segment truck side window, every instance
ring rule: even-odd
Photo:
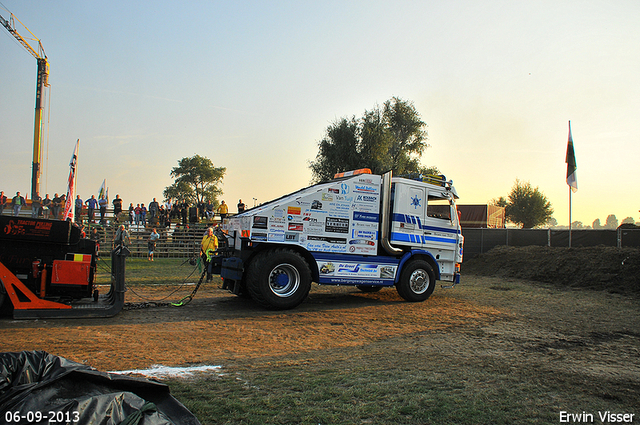
[[[443,198],[429,197],[427,207],[427,217],[434,218],[446,220],[451,220],[451,206],[449,200]]]

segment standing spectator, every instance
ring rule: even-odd
[[[159,209],[159,205],[155,197],[153,200],[149,205],[149,218],[150,222],[154,220],[157,217]]]
[[[167,216],[170,221],[171,217],[171,216],[173,205],[171,201],[171,198],[169,198],[165,204],[165,209]]]
[[[213,228],[209,227],[201,242],[201,248],[200,253],[204,263],[205,263],[207,272],[207,277],[206,282],[210,282],[212,278],[212,263],[211,259],[215,252],[218,248],[218,240],[214,233]]]
[[[5,196],[3,191],[0,191],[0,215],[3,215],[3,212],[5,208],[7,205],[7,197]]]
[[[12,200],[11,204],[13,209],[13,216],[18,216],[22,207],[26,204],[25,198],[21,196],[20,191],[16,192],[16,196],[13,197]]]
[[[42,205],[43,215],[45,219],[49,219],[50,215],[50,212],[52,201],[49,196],[49,194],[46,194],[46,198],[42,201]]]
[[[114,245],[117,246],[130,244],[130,236],[124,225],[125,224],[121,224],[116,232],[116,234],[114,240]]]
[[[31,200],[32,218],[38,218],[41,209],[42,199],[39,195],[37,192]]]
[[[88,213],[87,211],[89,223],[94,223],[95,215],[95,209],[97,208],[98,204],[97,200],[95,199],[95,195],[92,195],[91,198],[84,202],[86,203],[88,208]]]
[[[207,220],[212,220],[214,216],[214,207],[210,199],[207,200],[206,209]]]
[[[57,193],[55,193],[51,203],[51,207],[52,219],[58,219],[59,214],[60,212],[62,200],[61,199]]]
[[[66,200],[66,194],[62,194],[60,197],[60,209],[58,219],[62,219],[62,216],[65,210]]]
[[[133,224],[135,221],[135,208],[131,202],[130,205],[128,209],[129,215],[129,220],[130,224]]]
[[[143,203],[141,205],[140,218],[142,225],[146,227],[146,221],[147,209]]]
[[[99,206],[100,210],[100,224],[105,225],[106,223],[105,217],[106,213],[106,209],[108,204],[108,200],[104,197],[101,197],[98,201]]]
[[[220,215],[221,221],[222,223],[228,214],[228,207],[224,200],[222,200],[217,210],[217,211]]]
[[[93,227],[91,230],[89,238],[90,239],[94,241],[95,241],[95,246],[96,246],[95,250],[97,255],[99,253],[100,243],[100,235],[99,237],[98,231],[96,227]]]
[[[142,210],[141,209],[140,204],[137,204],[136,208],[134,209],[135,215],[135,222],[136,226],[140,224]]]
[[[158,215],[159,223],[159,227],[163,228],[166,227],[167,215],[163,205],[160,205]]]
[[[119,217],[122,211],[122,198],[121,200],[119,196],[118,193],[112,203],[113,205],[114,210],[113,215],[114,213],[115,221],[117,222],[119,221]]]
[[[244,203],[243,203],[241,199],[240,199],[237,205],[238,213],[239,214],[243,213],[244,212],[246,207]]]
[[[186,201],[181,204],[181,208],[180,212],[183,226],[187,227],[187,221],[189,205]]]
[[[81,199],[80,195],[77,195],[77,196],[74,207],[75,207],[74,213],[75,211],[75,219],[76,223],[82,223],[82,218],[81,216],[82,212],[82,208],[84,204],[83,200]]]
[[[149,237],[148,242],[148,260],[150,261],[154,261],[154,252],[156,248],[156,244],[160,236],[157,232],[156,228],[154,227]]]

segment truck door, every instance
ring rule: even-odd
[[[395,185],[391,240],[395,244],[409,245],[414,247],[423,245],[423,231],[422,226],[425,218],[426,196],[425,188],[417,185],[407,184],[403,182]]]
[[[457,219],[455,209],[447,193],[429,190],[426,208],[426,216],[423,221],[423,228],[424,234],[423,241],[425,245],[442,249],[454,251],[456,249],[458,232]]]

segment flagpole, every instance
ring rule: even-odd
[[[78,162],[76,158],[76,171],[74,175],[74,187],[77,188],[77,184],[78,166]],[[77,140],[78,152],[78,157],[79,155],[79,137]],[[73,200],[74,202],[74,206],[75,204],[75,200]],[[76,219],[75,216],[74,219]]]
[[[569,240],[568,245],[570,249],[572,245],[572,188],[569,184],[568,188],[569,194]],[[571,130],[570,119],[569,122],[569,140],[571,140],[572,139],[571,134]]]
[[[569,185],[569,248],[571,248],[572,244],[572,189]]]

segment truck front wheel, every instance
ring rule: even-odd
[[[247,288],[252,298],[264,307],[276,309],[288,309],[296,307],[307,297],[311,286],[311,273],[308,265],[304,258],[294,251],[286,249],[276,249],[260,252],[253,260],[249,267],[247,279]]]
[[[426,300],[433,293],[435,286],[435,274],[430,263],[424,260],[417,259],[412,261],[404,267],[397,285],[397,290],[400,296],[407,301],[414,302]]]

